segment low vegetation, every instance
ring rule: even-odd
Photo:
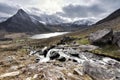
[[[92,51],[92,53],[99,54],[112,57],[115,58],[116,58],[120,59],[120,54],[119,47],[118,47],[115,45],[105,45],[107,46],[103,46],[101,47],[100,45],[100,48]]]

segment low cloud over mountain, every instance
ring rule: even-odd
[[[17,8],[15,7],[4,3],[0,3],[0,14],[2,17],[5,16],[11,15],[15,13],[17,10]]]
[[[57,13],[60,14],[62,16],[68,17],[71,18],[76,18],[81,17],[79,18],[90,17],[96,17],[94,16],[99,15],[105,12],[105,10],[99,6],[97,5],[88,6],[74,5],[69,5],[64,7],[63,8],[63,13]]]
[[[41,0],[28,0],[30,1],[26,0],[0,0],[0,15],[2,16],[13,15],[17,10],[21,8],[25,10],[31,11],[32,13],[33,9],[37,11],[37,13],[42,12],[59,15],[62,17],[68,18],[74,20],[72,19],[79,18],[93,18],[97,20],[99,20],[105,17],[111,13],[112,12],[119,8],[120,8],[120,0],[43,0],[45,1]]]

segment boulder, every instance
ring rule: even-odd
[[[117,46],[120,47],[120,38],[117,42]]]
[[[104,43],[102,44],[111,42],[113,33],[113,30],[111,29],[102,29],[104,30],[99,30],[94,33],[91,33],[89,37],[89,42],[90,40],[91,44],[99,44]]]
[[[51,50],[53,49],[49,50],[46,57],[48,57],[53,60],[54,59],[56,59],[60,57],[60,54],[55,50]]]
[[[84,73],[85,73],[89,75],[95,80],[119,80],[120,78],[120,72],[118,70],[114,68],[115,69],[108,68],[108,65],[104,66],[101,65],[97,63],[94,63],[87,61],[85,62],[84,63]]]
[[[61,56],[56,60],[59,60],[61,62],[65,62],[66,60],[66,58],[62,56]]]
[[[68,36],[64,36],[57,45],[64,44],[66,43],[74,40],[75,39]]]
[[[115,44],[120,47],[120,32],[114,32],[113,36],[112,43]]]

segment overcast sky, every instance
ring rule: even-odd
[[[120,0],[0,0],[0,15],[2,16],[13,15],[18,9],[22,8],[27,10],[39,12],[39,11],[43,11],[47,13],[55,14],[65,17],[73,19],[76,18],[91,18],[100,19],[105,17],[112,12],[119,8],[120,8]]]

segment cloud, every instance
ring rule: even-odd
[[[63,13],[59,12],[60,13],[56,13],[58,14],[65,17],[75,18],[82,17],[80,18],[89,17],[94,17],[101,14],[105,12],[105,10],[99,6],[97,5],[86,6],[76,5],[70,5],[63,7]]]
[[[14,14],[17,10],[17,8],[4,3],[0,3],[0,15],[5,15],[5,16]]]
[[[30,10],[29,9],[35,14],[38,14],[42,12],[42,11],[48,13],[55,14],[55,13],[60,16],[73,19],[74,18],[87,18],[92,17],[98,19],[104,18],[105,17],[117,9],[120,8],[120,0],[0,0],[0,13],[1,15],[8,14],[13,14],[17,9],[22,8]],[[30,9],[31,8],[33,9]]]

